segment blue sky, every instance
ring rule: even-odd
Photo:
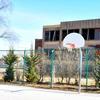
[[[100,18],[100,0],[12,0],[12,9],[8,16],[9,21],[11,29],[17,33],[15,34],[19,37],[19,41],[16,42],[18,43],[13,44],[14,48],[17,49],[29,49],[32,42],[34,48],[34,39],[38,38],[42,38],[42,31],[43,25],[47,25],[58,24],[62,21],[79,20],[87,19],[91,19]],[[0,40],[2,44],[1,46],[0,44],[0,49],[9,49],[9,46],[7,42],[8,41]],[[3,45],[7,45],[6,47]]]

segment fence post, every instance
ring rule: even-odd
[[[88,83],[88,73],[89,75],[88,71],[89,69],[88,62],[89,50],[90,49],[86,48],[86,56],[85,65],[85,69],[86,81],[86,89],[87,91]]]
[[[51,51],[50,61],[51,59],[50,63],[51,62],[50,70],[50,74],[51,80],[50,85],[51,89],[53,87],[54,75],[54,52],[56,51],[52,50]]]
[[[25,70],[24,72],[25,66],[25,62],[26,50],[24,50],[24,60],[23,64],[24,62],[23,69],[23,82],[24,82]]]
[[[78,92],[81,93],[81,84],[82,72],[82,50],[83,49],[79,48],[80,55],[80,59],[79,68],[79,88]]]

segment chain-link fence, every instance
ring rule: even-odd
[[[5,81],[5,76],[10,74],[7,73],[12,73],[7,70],[7,69],[10,65],[13,66],[14,77],[13,82],[21,82],[28,83],[26,82],[34,83],[34,82],[41,87],[43,85],[44,85],[48,88],[50,88],[51,87],[56,89],[71,90],[71,89],[76,91],[78,90],[79,82],[79,74],[80,65],[79,67],[80,61],[80,54],[79,49],[71,49],[73,50],[65,49],[61,49],[57,50],[51,49],[45,49],[43,50],[34,51],[32,50],[13,50],[13,55],[14,55],[18,58],[14,60],[12,59],[14,59],[12,55],[8,54],[10,53],[10,50],[0,50],[0,79],[1,81]],[[94,90],[99,89],[100,91],[100,49],[96,48],[83,48],[82,51],[83,58],[82,59],[82,72],[81,85],[83,90],[96,89]],[[32,66],[36,68],[35,69],[33,68],[32,67]],[[36,81],[32,81],[32,79],[34,80]],[[11,79],[10,82],[12,81]],[[36,79],[37,77],[37,81]]]

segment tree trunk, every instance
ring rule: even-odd
[[[70,79],[72,78],[68,77],[68,86],[70,83]]]

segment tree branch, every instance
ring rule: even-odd
[[[8,7],[9,7],[10,3],[10,1],[8,0],[0,0],[0,10],[4,9]]]

